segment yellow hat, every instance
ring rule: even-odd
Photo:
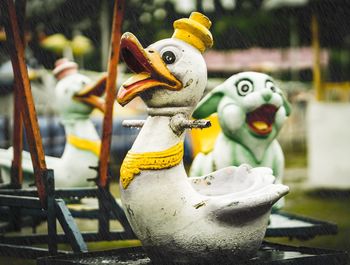
[[[204,15],[198,12],[192,12],[189,18],[183,18],[175,21],[173,25],[175,30],[174,34],[173,34],[172,38],[176,38],[186,42],[190,44],[196,48],[202,53],[208,48],[212,47],[213,43],[213,38],[211,33],[209,29],[211,25],[211,21]]]

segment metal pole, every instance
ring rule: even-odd
[[[117,66],[119,59],[120,42],[121,34],[121,30],[124,11],[125,1],[123,0],[115,1],[114,9],[112,29],[110,51],[110,57],[108,65],[108,73],[106,85],[106,109],[104,117],[103,125],[102,140],[100,156],[99,167],[99,183],[98,183],[100,187],[106,187],[108,180],[108,165],[110,150],[112,131],[113,107],[116,95],[116,86],[117,70]]]
[[[56,222],[55,201],[55,195],[54,174],[53,170],[46,170],[45,172],[44,181],[47,194],[47,217],[48,239],[48,245],[49,253],[52,255],[57,254],[57,229]]]
[[[19,85],[15,83],[17,79],[15,79],[14,94],[14,109],[13,132],[13,159],[11,169],[11,186],[14,188],[21,188],[23,180],[22,161],[23,139],[23,129],[22,110],[19,93]],[[19,33],[23,44],[24,48],[26,44],[25,37],[25,32],[24,28],[26,5],[26,0],[16,0],[15,3],[19,29]]]

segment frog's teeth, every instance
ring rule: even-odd
[[[263,131],[268,129],[269,125],[268,127],[268,124],[262,121],[256,121],[252,123],[253,126],[259,130]]]

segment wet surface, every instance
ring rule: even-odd
[[[74,259],[70,260],[73,262],[77,262],[79,264],[99,264],[120,265],[128,265],[126,264],[135,265],[141,265],[152,264],[150,260],[145,253],[131,253],[133,254],[125,255],[113,255],[109,257],[108,256],[100,257],[95,257],[78,259]]]
[[[346,264],[346,258],[345,253],[313,249],[299,248],[285,246],[274,244],[264,243],[256,257],[246,260],[242,260],[238,261],[237,259],[231,260],[210,261],[207,263],[202,263],[194,262],[193,264],[201,264],[205,265],[214,264],[243,264],[247,265],[264,264],[296,264],[300,265],[313,263],[311,264]],[[38,265],[47,264],[69,264],[79,264],[84,265],[97,264],[120,265],[128,264],[133,265],[140,265],[153,264],[141,248],[131,248],[126,250],[116,250],[108,252],[92,253],[80,255],[68,255],[55,258],[47,258],[38,263]],[[169,260],[167,261],[163,261],[162,264],[174,264]]]

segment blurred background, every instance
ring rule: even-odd
[[[145,47],[159,39],[170,37],[173,32],[172,24],[176,19],[187,16],[193,11],[201,11],[211,19],[214,47],[205,54],[208,70],[208,92],[233,74],[243,71],[259,71],[273,76],[292,104],[292,113],[278,137],[286,157],[285,183],[290,186],[291,192],[286,198],[286,211],[337,223],[340,229],[337,236],[321,236],[308,241],[273,239],[275,241],[298,245],[350,250],[350,135],[350,2],[345,0],[157,0],[128,0],[122,30],[133,32]],[[55,80],[51,72],[57,59],[65,56],[77,62],[82,72],[94,79],[107,69],[113,0],[27,0],[25,32],[27,42],[26,57],[45,151],[47,155],[61,156],[65,142],[64,131],[59,121],[54,100]],[[6,37],[0,21],[0,148],[7,148],[11,145],[13,106],[13,74],[5,41]],[[124,108],[116,105],[114,118],[111,162],[113,176],[117,177],[120,163],[136,137],[138,130],[122,128],[121,123],[123,119],[138,118],[145,115],[143,102],[137,101]],[[118,87],[128,76],[129,72],[121,61],[118,76]],[[193,159],[191,141],[187,138],[185,162],[189,165]],[[102,121],[102,113],[96,112],[92,118],[100,132]]]

